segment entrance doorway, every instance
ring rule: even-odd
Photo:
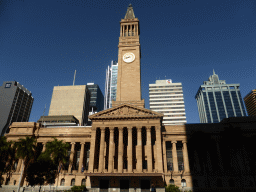
[[[141,180],[141,192],[150,192],[150,180]]]
[[[120,180],[120,192],[129,192],[129,180]]]
[[[108,192],[109,184],[109,180],[100,180],[100,192]]]

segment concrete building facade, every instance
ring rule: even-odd
[[[181,83],[172,83],[172,82],[171,78],[167,80],[156,80],[155,84],[149,84],[149,100],[150,110],[151,110],[164,114],[163,121],[163,125],[179,125],[187,123],[186,118],[185,107],[183,94],[182,85]]]
[[[28,122],[30,115],[34,99],[32,96],[32,93],[28,90],[22,85],[15,81],[6,81],[2,83],[4,84],[0,87],[0,133],[2,137],[6,132],[10,131],[9,130],[9,126],[10,126],[12,122]]]
[[[86,125],[88,121],[89,110],[90,94],[86,85],[75,85],[73,86],[54,86],[51,102],[49,112],[49,116],[68,115],[73,115],[79,120],[79,124],[82,125]]]
[[[249,117],[250,116],[256,116],[256,89],[253,90],[244,97],[244,100]]]
[[[195,97],[197,103],[200,121],[200,123],[216,123],[221,121],[222,119],[232,117],[237,117],[246,116],[246,114],[242,98],[240,92],[239,88],[240,84],[226,84],[225,80],[220,80],[217,74],[213,70],[213,75],[209,77],[208,81],[204,81],[204,85],[201,85]]]
[[[116,101],[116,97],[117,81],[118,69],[118,65],[117,61],[113,61],[112,59],[110,67],[109,65],[106,71],[105,89],[104,104],[104,110],[112,107],[112,101]]]

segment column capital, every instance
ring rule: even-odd
[[[80,142],[81,145],[84,145],[86,143],[84,142]]]
[[[110,133],[114,133],[114,126],[113,128],[109,128]]]
[[[145,127],[146,131],[151,131],[151,126],[147,126]]]
[[[142,126],[135,127],[138,129],[136,130],[141,132],[142,130]]]
[[[72,145],[75,145],[75,142],[71,142]]]
[[[182,140],[182,143],[187,143],[187,141],[186,140]]]
[[[157,131],[161,130],[161,126],[155,126],[155,130],[159,130]]]
[[[123,132],[124,127],[123,129],[123,127],[118,127],[118,130],[122,132]]]
[[[106,129],[105,128],[105,127],[99,127],[101,131]]]
[[[173,143],[177,143],[177,141],[170,141]]]
[[[127,126],[127,129],[128,131],[133,129],[133,126]]]

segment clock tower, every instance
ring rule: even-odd
[[[140,49],[140,45],[139,36],[140,32],[139,27],[139,20],[135,16],[132,5],[130,4],[127,10],[125,17],[120,22],[120,33],[118,49],[118,71],[117,88],[116,101],[112,101],[112,107],[114,107],[125,103],[135,105],[144,108],[144,100],[141,99],[141,81],[140,60],[141,56]]]

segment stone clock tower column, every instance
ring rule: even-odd
[[[118,62],[118,73],[117,88],[116,101],[112,101],[112,106],[115,107],[121,104],[125,103],[135,105],[144,108],[144,100],[141,99],[141,88],[140,61],[141,55],[140,51],[139,30],[139,20],[135,17],[132,5],[130,4],[128,8],[124,19],[121,19],[120,24],[120,33],[119,42],[118,49],[119,47]]]

